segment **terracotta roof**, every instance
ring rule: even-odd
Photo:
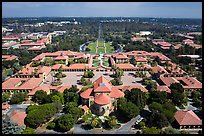
[[[144,51],[129,51],[131,52],[126,52],[126,55],[129,56],[149,56],[150,54],[148,52]]]
[[[37,86],[37,87],[32,90],[32,91],[27,94],[30,95],[34,95],[37,91],[42,90],[46,92],[47,94],[50,90],[51,89],[47,86]]]
[[[10,106],[10,105],[6,103],[7,104],[3,104],[2,102],[2,110],[5,110],[9,108]]]
[[[111,84],[112,85],[110,81],[108,81],[105,77],[101,76],[93,82],[94,86],[94,92],[110,92],[111,90],[111,86],[112,88]]]
[[[202,45],[197,44],[193,43],[189,43],[188,45],[195,48],[202,48]]]
[[[35,60],[40,60],[45,57],[45,54],[43,53],[39,55],[32,59],[32,60],[37,61]]]
[[[80,107],[81,108],[85,111],[85,113],[90,109],[86,106],[88,105],[85,105]]]
[[[45,73],[45,75],[48,75],[50,72],[52,68],[48,66],[44,66],[40,68],[39,68],[38,72],[41,73]]]
[[[110,93],[110,97],[113,98],[117,98],[124,97],[125,94],[123,94],[125,93],[119,90],[117,89],[119,88],[112,87],[112,89]]]
[[[68,58],[68,56],[58,56],[53,59],[55,60],[67,60]]]
[[[31,40],[22,40],[21,43],[31,43],[33,41]]]
[[[160,72],[169,73],[161,66],[158,65],[151,68],[152,69],[154,73],[160,73],[158,72],[162,73]]]
[[[175,79],[176,78],[170,77],[160,77],[161,81],[168,87],[171,87],[169,86],[173,83],[178,83],[180,82]]]
[[[157,86],[157,90],[160,91],[164,91],[168,93],[171,93],[171,90],[166,86]]]
[[[170,47],[172,44],[168,42],[156,42],[161,46]]]
[[[47,47],[44,45],[40,46],[41,47],[37,46],[33,46],[27,49],[28,50],[34,50],[32,51],[37,50],[41,50]]]
[[[202,83],[197,80],[196,78],[192,77],[175,77],[175,79],[180,80],[181,80],[187,85],[183,85],[184,88],[198,88],[202,89]]]
[[[147,59],[142,57],[135,57],[135,60],[138,62],[147,62]]]
[[[194,43],[193,40],[187,39],[183,40],[184,43],[189,44],[190,43]]]
[[[86,64],[72,64],[67,68],[70,69],[86,69]]]
[[[116,64],[116,68],[117,67],[120,69],[134,69],[134,66],[131,64],[125,63],[127,64]]]
[[[11,120],[14,122],[15,122],[20,126],[24,126],[25,124],[24,125],[24,120],[27,115],[25,112],[19,111],[12,111],[10,115]]]
[[[131,40],[134,41],[143,41],[147,39],[144,37],[132,37]]]
[[[176,44],[178,45],[174,46],[175,49],[180,49],[178,48],[182,47],[182,44]]]
[[[2,55],[2,59],[6,59],[4,60],[9,61],[13,60],[17,58],[17,56],[13,55]]]
[[[29,89],[32,89],[39,85],[42,81],[44,79],[40,78],[9,78],[9,79],[3,82],[2,85],[2,89],[5,90],[10,90],[23,89],[27,89],[25,90]]]
[[[117,54],[113,54],[112,57],[115,57],[117,59],[127,59],[128,58],[125,53],[115,53]]]
[[[63,64],[56,64],[52,66],[52,69],[58,70],[61,66]]]
[[[99,95],[95,97],[94,102],[101,105],[105,105],[110,103],[111,101],[110,97],[105,94],[102,93],[100,94]]]
[[[17,42],[13,41],[14,42],[6,43],[2,44],[2,47],[9,47],[17,44]]]
[[[174,116],[176,120],[179,124],[180,125],[202,125],[202,121],[200,119],[192,110],[188,111],[184,111],[180,110],[176,112]]]
[[[62,86],[55,89],[57,90],[57,91],[61,93],[63,93],[65,89],[68,89],[72,87],[70,86]]]
[[[92,98],[94,96],[91,96],[91,92],[93,91],[93,88],[90,88],[86,90],[81,93],[80,94],[81,97],[87,99],[88,98]]]

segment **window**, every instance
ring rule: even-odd
[[[107,106],[107,111],[109,108],[109,106]]]

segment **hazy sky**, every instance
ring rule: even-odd
[[[66,17],[72,16],[79,17],[77,16],[84,17],[103,17],[107,16],[114,17],[164,17],[187,18],[202,18],[202,2],[2,2],[2,16],[5,17],[63,17],[68,16]]]

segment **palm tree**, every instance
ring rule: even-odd
[[[114,116],[105,116],[105,118],[109,126],[112,128],[117,125],[118,121],[116,117]]]
[[[99,127],[101,125],[102,121],[96,116],[92,117],[91,119],[86,121],[86,123],[90,125],[92,128]]]

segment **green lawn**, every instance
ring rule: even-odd
[[[96,44],[98,43],[95,42],[90,44],[87,46],[91,51],[89,52],[91,53],[96,53]]]
[[[105,53],[105,51],[104,47],[98,47],[97,53]]]
[[[100,65],[100,61],[96,59],[93,59],[92,66],[95,67]]]
[[[97,53],[101,53],[99,52],[104,53],[105,53],[104,42],[103,40],[98,40],[98,44],[99,44],[98,48]],[[96,53],[96,51],[97,41],[95,42],[90,44],[86,47],[89,48],[91,50],[90,53]],[[114,49],[111,45],[110,43],[105,43],[106,49],[106,53],[111,53],[115,50]]]
[[[111,43],[107,42],[109,43],[105,43],[106,49],[106,53],[112,53],[114,50],[113,46],[111,46]]]
[[[108,66],[109,68],[109,64],[108,61],[103,60],[103,62],[102,62],[104,66]]]
[[[100,47],[104,47],[104,41],[102,40],[98,40],[98,46]]]

